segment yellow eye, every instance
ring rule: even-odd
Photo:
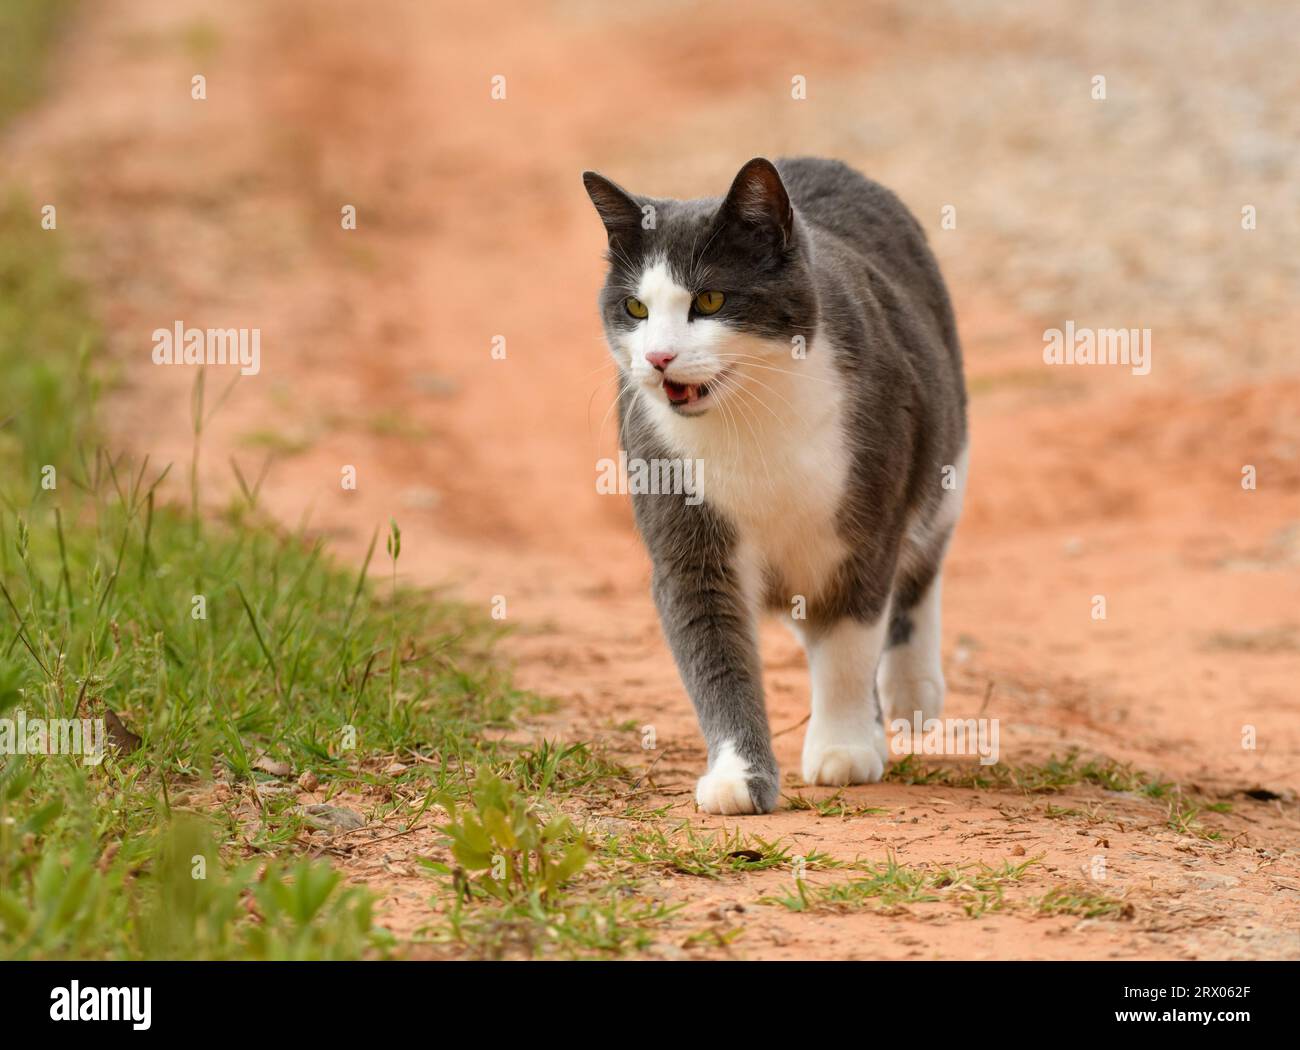
[[[624,302],[625,308],[628,314],[633,317],[639,319],[645,319],[648,315],[648,308],[639,300],[634,297],[627,297]]]
[[[706,291],[695,296],[694,305],[698,313],[705,315],[715,314],[722,306],[725,300],[723,293],[716,291]]]

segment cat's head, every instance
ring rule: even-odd
[[[743,166],[725,197],[683,201],[635,196],[597,173],[584,172],[584,184],[608,233],[610,270],[599,301],[610,350],[630,383],[641,396],[657,400],[681,416],[701,415],[728,398],[750,396],[764,385],[764,376],[812,338],[817,312],[804,235],[776,166],[758,157]]]

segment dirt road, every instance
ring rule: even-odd
[[[787,4],[752,3],[739,21],[722,4],[669,19],[610,14],[596,4],[500,5],[277,3],[142,0],[88,5],[57,66],[57,89],[10,135],[3,174],[59,205],[60,225],[105,319],[121,384],[108,408],[121,440],[160,461],[189,459],[189,370],[152,365],[149,332],[162,325],[261,327],[262,371],[239,381],[203,439],[205,492],[217,503],[232,489],[231,457],[250,475],[273,453],[263,501],[286,523],[309,522],[358,559],[376,521],[399,520],[407,581],[445,584],[481,608],[505,597],[519,684],[563,702],[537,732],[601,741],[648,780],[673,816],[787,840],[795,852],[951,865],[1041,859],[1039,891],[1093,883],[1130,905],[1122,917],[1086,918],[1016,909],[973,917],[947,904],[809,916],[754,902],[791,886],[789,871],[716,880],[664,876],[664,899],[686,904],[660,954],[894,958],[1295,957],[1300,954],[1300,718],[1300,384],[1288,341],[1297,321],[1292,219],[1277,218],[1296,159],[1279,151],[1289,117],[1265,52],[1293,16],[1263,6],[1235,35],[1138,25],[1121,49],[1098,27],[1072,27],[1054,5],[990,5],[981,16],[907,15],[899,4],[794,21]],[[725,820],[694,813],[691,790],[704,752],[648,600],[648,566],[623,499],[596,495],[596,460],[616,453],[610,364],[594,310],[604,239],[578,178],[587,166],[665,196],[718,192],[745,158],[794,152],[835,153],[896,188],[921,216],[953,285],[972,392],[973,457],[966,511],[948,565],[944,648],[952,714],[999,718],[1003,763],[1026,769],[1077,748],[1182,784],[1195,817],[1143,795],[1074,782],[1055,794],[894,782],[844,791],[848,816],[786,806],[768,817]],[[831,797],[796,781],[808,677],[796,643],[774,625],[763,634],[769,704],[789,799]],[[1042,329],[1066,321],[1153,328],[1152,372],[1044,366]],[[1175,33],[1260,105],[1239,142],[1227,88],[1203,83],[1205,112],[1178,110],[1186,89],[1162,32]],[[399,932],[419,925],[428,887],[358,859],[352,874],[384,893],[387,918]],[[1089,98],[1091,70],[1108,69],[1111,98]],[[1243,242],[1240,205],[1254,200],[1262,222]],[[356,206],[357,230],[340,228],[341,208]],[[206,100],[191,98],[193,75],[206,76]],[[793,76],[806,77],[807,99],[791,99]],[[654,726],[657,751],[640,748],[645,725]],[[355,492],[339,485],[347,465],[357,469]]]

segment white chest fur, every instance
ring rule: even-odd
[[[703,461],[704,500],[733,523],[740,533],[740,570],[754,589],[763,575],[771,576],[787,602],[814,597],[847,553],[834,525],[843,496],[850,461],[842,423],[841,390],[828,349],[813,344],[803,359],[785,353],[774,353],[771,344],[743,349],[759,360],[736,359],[739,366],[724,397],[705,416],[680,417],[653,395],[647,395],[655,425],[677,455]]]

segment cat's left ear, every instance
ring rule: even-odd
[[[606,229],[611,245],[621,242],[628,243],[640,233],[642,214],[641,207],[633,197],[614,182],[592,171],[583,172],[584,185]]]
[[[779,234],[782,249],[789,245],[793,236],[793,213],[788,194],[779,173],[773,164],[765,158],[759,157],[746,162],[735,178],[721,208],[723,214],[750,227]]]

